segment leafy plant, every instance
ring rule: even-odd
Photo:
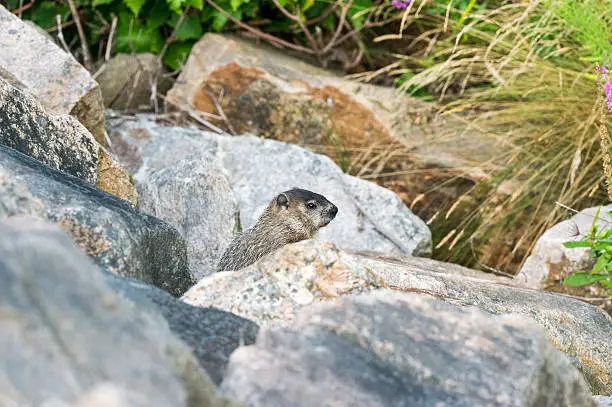
[[[579,287],[598,283],[609,289],[608,295],[612,296],[612,227],[603,228],[601,231],[596,224],[601,208],[600,206],[596,214],[588,234],[578,241],[569,241],[562,244],[567,248],[589,248],[589,256],[596,260],[595,264],[590,272],[575,272],[570,274],[564,279],[563,284],[570,286]],[[607,212],[612,216],[612,211]]]
[[[193,45],[205,32],[219,32],[237,26],[263,35],[274,33],[278,36],[277,41],[290,45],[294,43],[293,48],[321,58],[332,53],[337,41],[347,44],[346,39],[357,36],[366,23],[373,0],[342,0],[333,2],[329,0],[73,0],[84,29],[84,39],[78,34],[68,1],[51,0],[33,1],[24,7],[21,0],[8,0],[8,8],[19,13],[22,18],[32,21],[52,34],[61,33],[76,58],[82,58],[80,43],[84,41],[93,55],[97,54],[99,64],[103,55],[109,55],[108,48],[120,53],[138,53],[149,52],[161,55],[164,64],[177,71],[185,61]],[[270,34],[266,39],[275,39]]]

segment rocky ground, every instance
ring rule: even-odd
[[[559,224],[544,235],[519,277],[500,276],[429,259],[432,244],[430,228],[394,192],[343,172],[338,154],[319,155],[306,148],[309,144],[333,145],[333,132],[350,135],[360,149],[383,136],[400,145],[413,142],[418,160],[462,167],[477,178],[477,162],[488,158],[470,155],[467,143],[433,140],[445,123],[428,120],[405,123],[391,107],[402,106],[426,117],[427,107],[383,88],[358,85],[230,37],[207,35],[200,41],[169,95],[165,112],[132,114],[125,111],[149,103],[149,80],[157,68],[149,56],[120,56],[96,80],[48,38],[0,6],[0,195],[0,406],[329,406],[460,406],[591,407],[612,405],[612,318],[600,308],[571,296],[542,290],[550,281],[587,263],[586,252],[567,252],[560,244],[568,237],[568,223]],[[275,193],[296,186],[323,194],[340,208],[336,219],[311,240],[289,245],[240,271],[214,273],[214,265],[234,232],[251,226]],[[228,122],[221,118],[202,129],[203,112],[218,113],[214,90],[227,88],[222,110],[240,127],[219,131]],[[586,212],[568,221],[583,234]],[[475,134],[469,143],[488,143]]]

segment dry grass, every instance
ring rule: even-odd
[[[410,24],[421,20],[430,23],[412,37],[410,46],[421,51],[409,56],[397,55],[398,60],[389,70],[379,70],[392,75],[409,77],[402,84],[403,89],[414,92],[425,88],[438,99],[441,114],[457,113],[465,118],[466,129],[476,129],[496,137],[508,147],[506,152],[496,158],[496,164],[503,166],[503,171],[487,169],[490,178],[473,186],[455,201],[439,209],[440,214],[430,225],[434,234],[434,257],[471,266],[479,262],[516,274],[542,232],[568,215],[555,201],[577,209],[605,203],[607,194],[602,168],[601,147],[609,146],[608,121],[602,114],[603,103],[597,85],[593,57],[602,54],[605,43],[585,44],[605,31],[609,16],[601,15],[601,28],[593,20],[586,22],[591,32],[579,37],[575,23],[581,21],[564,9],[565,0],[555,3],[537,0],[507,1],[493,9],[476,11],[454,10],[450,1],[444,15],[427,14],[433,0],[414,1],[405,14],[403,32],[410,33]],[[374,79],[376,72],[354,76],[364,80]],[[509,193],[498,193],[503,183],[511,186]],[[592,0],[581,1],[595,4]]]

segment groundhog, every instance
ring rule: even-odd
[[[321,195],[304,189],[295,188],[281,193],[272,200],[258,220],[255,225],[243,232],[234,236],[218,263],[216,271],[234,271],[239,270],[253,263],[262,257],[290,243],[294,243],[314,237],[319,229],[328,225],[335,217],[338,211],[337,207]]]

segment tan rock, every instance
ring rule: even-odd
[[[326,152],[338,162],[346,151],[396,143],[410,149],[416,161],[437,166],[460,168],[473,177],[483,177],[482,168],[501,151],[501,143],[487,135],[474,132],[458,134],[459,122],[451,116],[442,119],[433,117],[432,105],[407,96],[393,89],[354,82],[295,59],[267,46],[255,44],[239,38],[208,33],[193,48],[187,62],[174,86],[167,94],[168,108],[192,109],[217,114],[216,98],[236,134],[250,133],[305,145],[323,145]]]
[[[97,187],[120,198],[128,200],[134,206],[138,206],[138,195],[132,179],[122,167],[102,148],[99,151],[99,162]]]
[[[43,35],[30,25],[25,23],[6,9],[0,5],[0,74],[12,83],[18,83],[19,88],[30,93],[41,102],[49,113],[58,114],[70,114],[79,120],[92,134],[100,144],[105,145],[104,132],[104,107],[100,90],[96,82],[87,71],[73,57]]]
[[[157,93],[165,94],[172,82],[161,77],[162,67],[158,62],[158,56],[148,53],[134,55],[128,54],[118,54],[105,64],[101,72],[96,78],[100,86],[105,106],[114,109],[139,109],[152,107],[150,99],[154,86]]]

